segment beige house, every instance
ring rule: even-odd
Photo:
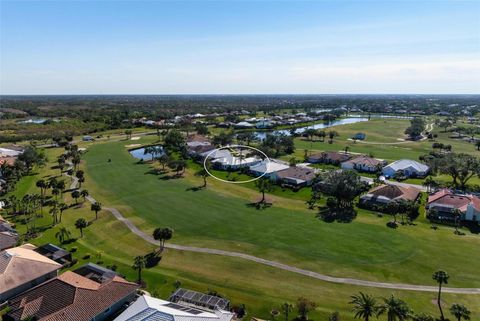
[[[34,251],[35,247],[29,243],[21,246],[5,250],[0,252],[0,303],[5,301],[29,289],[57,276],[59,270],[62,266],[58,263]]]

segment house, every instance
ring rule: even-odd
[[[52,260],[62,265],[62,266],[66,266],[70,264],[72,262],[72,258],[71,253],[62,248],[50,243],[48,243],[41,246],[37,247],[34,251],[42,255],[47,257]]]
[[[16,157],[20,155],[23,151],[17,148],[1,148],[0,146],[0,158],[7,157]]]
[[[315,154],[309,156],[307,160],[311,163],[319,163],[332,164],[337,165],[350,159],[352,155],[345,153],[341,152],[327,151],[328,152],[324,152]]]
[[[187,146],[187,151],[190,156],[197,156],[202,158],[206,156],[201,156],[206,153],[207,154],[216,149],[215,146],[208,144],[208,145]]]
[[[243,129],[249,128],[253,128],[254,126],[254,125],[248,122],[244,121],[237,123],[234,125],[236,129],[237,128],[245,128]]]
[[[19,239],[19,236],[15,229],[0,215],[0,251],[6,249],[14,247],[17,243]],[[0,201],[0,210],[2,207],[2,201]]]
[[[186,305],[194,306],[198,308],[210,310],[212,311],[217,310],[228,310],[230,302],[227,299],[217,296],[210,295],[182,288],[179,288],[170,296],[169,301],[179,304]]]
[[[381,205],[385,205],[397,201],[410,201],[415,202],[418,198],[420,194],[420,190],[414,187],[406,186],[402,186],[390,184],[386,185],[380,185],[368,191],[368,193],[360,197],[360,204],[370,205],[374,204]]]
[[[365,140],[366,136],[366,135],[367,134],[363,133],[359,132],[361,133],[356,133],[352,138],[352,139],[357,140]]]
[[[427,203],[425,208],[429,211],[429,218],[450,221],[454,220],[454,210],[459,210],[462,214],[462,219],[467,221],[480,222],[480,198],[474,195],[457,194],[447,189],[442,189],[433,194],[428,197]]]
[[[249,170],[250,170],[251,174],[257,177],[263,175],[263,177],[267,178],[271,178],[273,174],[277,172],[286,169],[290,168],[289,164],[280,160],[274,159],[272,159],[268,160],[266,159],[254,165],[250,166]]]
[[[90,264],[80,269],[84,273],[68,271],[33,288],[9,300],[10,311],[5,315],[5,320],[12,321],[17,321],[29,319],[41,321],[102,321],[117,313],[127,304],[135,299],[136,292],[139,287],[137,284],[129,282],[122,278],[112,271]]]
[[[223,157],[216,158],[211,161],[213,166],[223,170],[237,170],[243,168],[250,167],[259,163],[263,160],[255,156],[250,157],[244,156],[235,156],[230,153]]]
[[[211,143],[209,139],[203,135],[195,134],[193,135],[189,135],[187,138],[187,146],[189,147],[204,146],[211,145]]]
[[[369,172],[374,173],[378,171],[385,165],[385,161],[365,156],[359,156],[341,163],[341,168],[345,170],[355,170],[363,172]]]
[[[275,180],[280,182],[283,184],[296,187],[301,187],[310,185],[315,177],[316,177],[316,173],[314,169],[295,166],[293,166],[286,169],[277,172],[272,176]]]
[[[57,276],[58,271],[62,266],[58,263],[34,251],[35,246],[30,244],[26,244],[21,246],[4,250],[0,252],[0,303],[5,301],[46,281]]]
[[[383,175],[387,177],[394,177],[398,173],[402,174],[407,177],[424,177],[429,173],[429,168],[427,165],[411,160],[407,159],[403,159],[394,162],[384,167],[382,170]]]
[[[266,129],[271,128],[275,125],[270,121],[268,120],[261,120],[255,124],[255,127],[258,129]]]

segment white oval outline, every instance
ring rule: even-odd
[[[243,147],[245,148],[254,150],[264,155],[265,157],[264,161],[265,160],[267,160],[267,164],[271,162],[270,158],[262,151],[258,149],[251,146],[243,145],[228,145],[223,147],[217,148],[211,151],[205,158],[203,162],[203,166],[206,172],[213,178],[222,182],[233,184],[240,184],[252,182],[261,178],[267,174],[267,170],[261,175],[252,179],[244,181],[230,181],[219,178],[212,174],[208,169],[206,165],[207,160],[215,151],[224,149],[229,148]]]

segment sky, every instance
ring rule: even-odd
[[[480,94],[480,1],[417,1],[411,0],[359,1],[230,1],[125,1],[121,0],[87,1],[40,1],[0,0],[0,94],[383,94],[461,94]]]

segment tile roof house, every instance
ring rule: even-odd
[[[380,204],[384,205],[394,201],[416,201],[419,196],[421,191],[415,187],[394,185],[380,185],[368,191],[368,193],[360,197],[360,202],[366,204]]]
[[[457,194],[447,189],[442,189],[428,197],[426,208],[428,210],[435,210],[436,214],[436,218],[441,219],[449,220],[453,219],[453,210],[457,209],[461,211],[463,220],[480,222],[480,198],[474,195],[469,195]]]
[[[385,161],[365,156],[359,156],[341,163],[341,168],[345,170],[356,170],[366,172],[373,172],[371,173],[378,172],[381,168],[381,167],[385,165]]]
[[[382,170],[383,175],[387,177],[394,177],[396,173],[401,172],[407,177],[423,177],[427,175],[429,171],[429,167],[427,165],[411,160],[407,159],[403,159],[394,162],[384,167]]]
[[[349,160],[352,156],[348,154],[341,152],[340,152],[329,151],[325,152],[314,154],[308,157],[308,162],[313,163],[320,163],[333,164],[337,165],[341,163]]]
[[[144,295],[140,297],[113,321],[231,321],[235,317],[233,313],[224,310],[218,309],[210,311],[208,310],[198,308],[198,307],[181,303],[174,303]]]
[[[15,229],[0,215],[0,251],[9,248],[14,247],[17,243],[19,239],[19,236]],[[0,209],[2,205],[0,203]]]
[[[297,187],[307,186],[311,184],[313,180],[316,176],[316,173],[314,169],[303,167],[293,166],[275,173],[275,179],[280,182],[284,184],[292,186]]]
[[[6,316],[7,321],[18,321],[30,318],[40,321],[101,321],[107,319],[120,310],[127,304],[134,300],[139,285],[129,282],[112,272],[110,277],[102,279],[95,278],[90,275],[85,276],[75,272],[67,271],[61,275],[45,282],[23,293],[9,301],[10,310]]]
[[[57,276],[59,270],[62,266],[56,262],[34,251],[35,246],[30,244],[26,244],[19,247],[4,250],[0,252],[0,303],[5,301],[41,283]]]

